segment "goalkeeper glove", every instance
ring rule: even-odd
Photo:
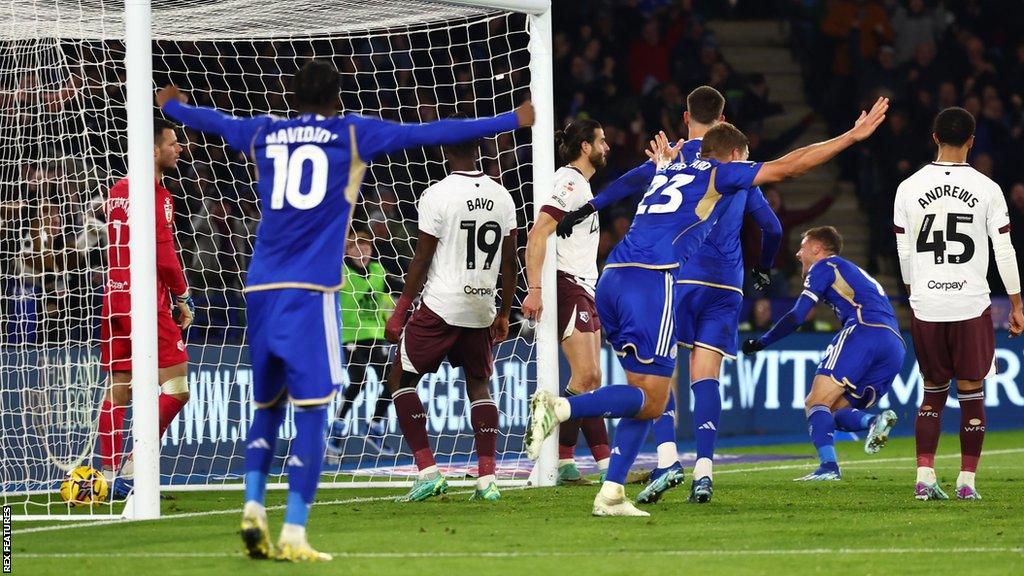
[[[743,342],[742,346],[742,350],[744,354],[748,355],[752,355],[764,349],[765,345],[758,339],[748,339]]]
[[[196,307],[193,298],[188,290],[184,294],[174,296],[175,301],[176,321],[182,330],[188,328],[192,323],[195,315]]]
[[[757,291],[766,291],[771,285],[772,281],[769,269],[758,267],[754,267],[751,271],[754,286]]]
[[[189,291],[184,292],[186,293],[174,297],[176,304],[181,305],[185,305],[189,309],[190,313],[194,315],[196,310],[195,303]]]
[[[397,302],[393,312],[385,326],[385,336],[386,340],[392,343],[398,343],[403,329],[411,311],[412,299],[403,295]]]
[[[565,215],[556,227],[556,233],[559,238],[568,238],[572,233],[574,227],[594,213],[596,209],[589,201],[579,208]]]

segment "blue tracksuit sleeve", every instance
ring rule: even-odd
[[[608,185],[597,195],[590,202],[597,210],[601,210],[621,200],[646,190],[657,171],[656,165],[652,161],[648,161],[643,164],[631,170]]]
[[[163,112],[172,118],[191,128],[204,132],[217,134],[223,137],[231,147],[246,154],[250,153],[253,140],[257,132],[269,122],[270,118],[265,116],[246,118],[241,118],[222,113],[214,109],[198,106],[191,106],[175,100],[169,100],[162,108]]]
[[[784,315],[770,330],[760,337],[761,343],[766,347],[794,332],[804,321],[816,302],[804,292],[798,299],[793,308]]]
[[[512,111],[497,116],[474,119],[449,119],[417,124],[405,124],[357,115],[347,115],[349,121],[356,127],[359,150],[364,159],[370,160],[377,156],[409,148],[428,145],[448,145],[467,141],[517,129],[519,125],[516,113]]]
[[[773,267],[775,257],[780,247],[782,238],[782,231],[781,224],[777,216],[768,206],[764,206],[750,213],[750,215],[762,231],[761,253],[758,264],[761,269],[768,269]]]

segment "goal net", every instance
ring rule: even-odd
[[[107,267],[104,199],[111,185],[127,175],[123,3],[106,0],[0,0],[0,255],[0,486],[4,503],[21,516],[83,514],[63,503],[56,489],[69,470],[85,463],[99,468],[96,423],[107,380],[99,361],[99,324]],[[531,95],[530,19],[525,14],[456,2],[415,0],[280,0],[270,3],[247,0],[153,0],[153,87],[172,82],[185,90],[192,101],[241,116],[292,113],[286,91],[291,75],[311,57],[330,59],[342,75],[344,110],[404,122],[428,121],[460,113],[473,117],[509,111]],[[217,137],[183,129],[177,131],[184,148],[176,170],[163,180],[173,194],[178,252],[198,308],[194,325],[186,332],[191,399],[162,438],[160,466],[162,489],[241,488],[246,431],[252,417],[252,381],[242,289],[260,215],[251,163]],[[390,347],[365,332],[343,338],[350,369],[342,389],[363,382],[339,425],[331,425],[333,452],[325,466],[324,482],[344,486],[409,484],[416,472],[391,407],[385,402],[378,412]],[[447,173],[439,148],[418,148],[380,158],[369,167],[352,222],[387,278],[386,290],[398,291],[415,245],[418,194]],[[525,483],[531,467],[522,450],[529,396],[536,386],[535,343],[531,326],[514,318],[509,340],[497,346],[491,390],[500,413],[498,478],[505,483]],[[475,474],[470,408],[461,371],[445,365],[418,385],[439,467],[455,480]],[[533,218],[533,162],[552,164],[553,158],[533,155],[529,131],[522,130],[485,140],[479,167],[504,185],[516,200],[521,233]],[[390,312],[387,298],[365,300],[358,295],[343,299],[345,317],[365,317],[369,306]],[[290,415],[284,424],[272,474],[282,473],[293,431]],[[84,514],[112,514],[115,504],[86,507]],[[339,393],[330,412],[333,423],[345,396]],[[129,409],[125,449],[131,451]]]

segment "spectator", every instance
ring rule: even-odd
[[[896,62],[901,65],[909,62],[914,55],[919,45],[926,44],[934,46],[942,35],[948,23],[949,16],[942,7],[926,7],[924,0],[909,0],[906,7],[898,6],[895,10],[892,17]]]
[[[760,332],[764,332],[772,328],[773,320],[772,303],[770,299],[763,297],[755,300],[747,319],[738,326],[738,330],[742,332],[749,332],[753,331]]]

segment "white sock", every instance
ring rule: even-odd
[[[597,460],[596,464],[599,470],[603,472],[607,471],[610,462],[610,458],[603,458],[605,459]]]
[[[930,484],[936,484],[937,481],[934,469],[930,467],[920,467],[920,465],[917,469],[917,482],[921,483]]]
[[[564,422],[570,419],[571,415],[571,407],[567,399],[560,397],[555,399],[553,407],[556,418],[561,422]]]
[[[481,490],[486,488],[493,482],[495,482],[496,478],[494,474],[479,477],[477,481],[477,488]]]
[[[574,459],[572,458],[568,458],[566,459],[559,459],[558,462],[558,466],[560,467],[571,464],[574,464]]]
[[[600,492],[601,495],[608,499],[615,500],[620,500],[625,498],[625,493],[624,486],[615,482],[605,481],[602,485]]]
[[[303,526],[285,523],[282,528],[280,538],[280,542],[284,543],[301,544],[306,542],[306,528]]]
[[[264,505],[254,500],[250,500],[245,503],[243,511],[244,516],[255,516],[266,517],[266,511]]]
[[[657,459],[659,468],[667,468],[677,463],[678,463],[678,454],[675,442],[665,442],[657,445]]]
[[[440,473],[436,465],[432,465],[419,471],[418,477],[419,479],[432,478]]]
[[[711,459],[707,458],[699,458],[696,462],[693,469],[693,479],[699,479],[705,477],[712,478],[712,473],[713,463]]]
[[[958,477],[956,484],[957,487],[963,486],[965,485],[971,487],[973,490],[975,483],[975,472],[961,471]]]

